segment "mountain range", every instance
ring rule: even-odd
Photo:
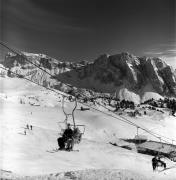
[[[135,56],[126,52],[114,55],[109,55],[105,54],[100,56],[92,62],[86,61],[76,62],[72,62],[60,61],[43,54],[36,54],[23,52],[23,55],[16,55],[12,53],[8,53],[5,57],[5,61],[3,62],[3,66],[23,75],[38,83],[61,90],[65,91],[69,91],[69,88],[80,90],[102,93],[107,93],[117,97],[121,99],[131,100],[137,103],[144,101],[151,98],[163,98],[164,96],[171,97],[176,97],[176,71],[172,67],[165,63],[162,59],[153,57],[141,57]],[[52,75],[51,77],[47,74],[25,60],[26,58],[39,66],[44,69]],[[70,85],[68,89],[67,83]]]

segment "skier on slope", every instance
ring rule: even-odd
[[[156,169],[156,167],[161,166],[165,167],[163,168],[166,169],[166,163],[163,161],[161,161],[159,156],[154,156],[156,157],[152,158],[152,163],[153,171],[157,170]]]
[[[153,171],[155,171],[157,166],[157,159],[156,155],[153,159],[152,157],[152,163]]]

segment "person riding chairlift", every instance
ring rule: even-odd
[[[67,124],[67,127],[64,132],[62,136],[63,137],[61,137],[57,139],[59,147],[60,150],[64,150],[64,149],[69,151],[73,149],[74,142],[73,135],[73,130],[71,129],[71,125],[69,124]]]

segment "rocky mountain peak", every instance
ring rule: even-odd
[[[159,58],[152,58],[153,63],[155,63],[155,65],[158,69],[159,70],[160,70],[168,66],[164,61]]]
[[[133,55],[129,53],[124,52],[119,54],[114,55],[110,55],[110,56],[106,54],[102,55],[95,60],[92,64],[87,65],[78,71],[73,70],[68,72],[64,74],[61,74],[57,77],[61,80],[79,87],[82,88],[86,88],[99,91],[108,92],[112,93],[118,89],[122,88],[126,88],[138,94],[144,92],[147,87],[151,87],[151,91],[159,93],[161,95],[167,95],[171,94],[176,96],[175,90],[176,86],[175,79],[176,78],[175,73],[170,66],[165,63],[162,59],[158,58],[142,57],[138,57]]]
[[[127,52],[124,52],[119,54],[113,55],[104,54],[100,56],[93,62],[81,61],[77,63],[57,61],[57,60],[48,56],[40,54],[25,53],[28,59],[36,63],[56,77],[54,82],[51,84],[55,87],[58,87],[58,82],[60,81],[63,83],[70,84],[75,87],[79,88],[83,88],[106,93],[112,93],[116,92],[117,95],[119,93],[124,96],[129,91],[136,94],[140,97],[147,91],[158,93],[158,94],[167,96],[176,96],[176,72],[160,58],[142,57],[138,57],[131,54]],[[29,75],[36,80],[40,78],[40,83],[54,80],[47,77],[42,73],[36,73],[38,69],[26,63],[24,57],[19,55],[8,54],[5,61],[4,66],[10,68],[19,67],[14,70],[17,70],[24,75]]]

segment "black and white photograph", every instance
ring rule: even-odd
[[[0,180],[6,180],[176,180],[176,0],[0,0]]]

